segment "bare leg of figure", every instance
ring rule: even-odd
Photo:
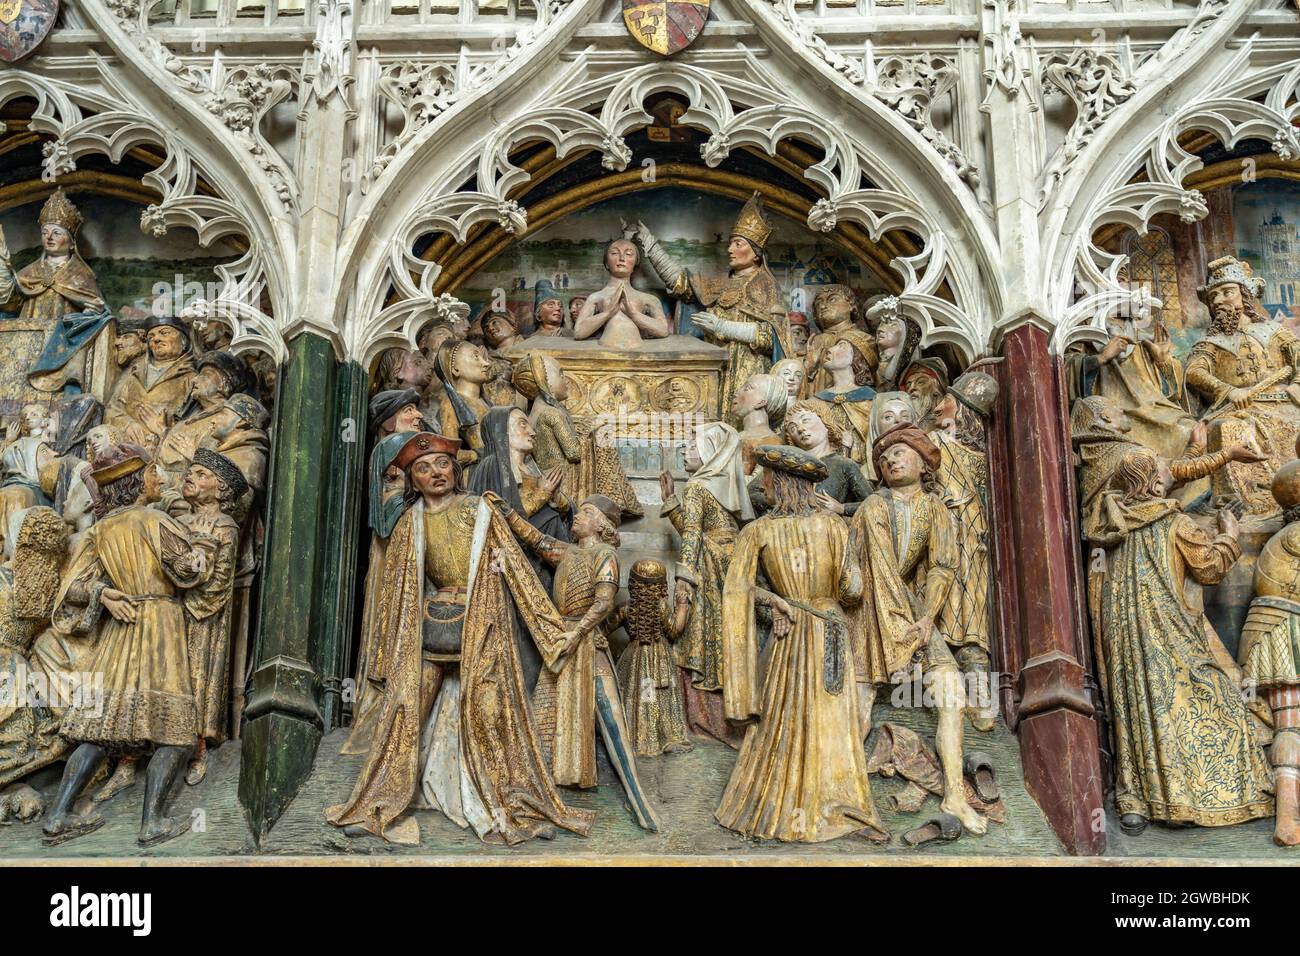
[[[936,738],[938,756],[944,773],[945,795],[941,805],[942,810],[958,818],[969,832],[979,835],[987,831],[987,820],[972,808],[966,798],[963,780],[963,727],[965,703],[960,672],[954,664],[947,664],[936,667],[932,673],[933,690],[937,699],[938,723]]]

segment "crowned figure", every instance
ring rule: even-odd
[[[765,249],[772,230],[764,215],[758,192],[746,203],[731,230],[728,246],[729,271],[726,276],[707,277],[697,275],[669,256],[643,222],[624,228],[626,238],[635,239],[673,297],[698,302],[706,311],[694,313],[691,320],[703,333],[704,340],[727,349],[729,359],[721,381],[720,407],[726,411],[728,423],[738,428],[743,424],[733,410],[735,397],[752,375],[768,372],[775,361],[795,354],[789,336],[788,318],[775,280],[766,263]]]
[[[84,218],[60,188],[51,195],[38,214],[42,248],[40,258],[14,273],[2,231],[0,235],[0,331],[42,333],[42,340],[28,349],[18,348],[31,354],[14,354],[14,346],[5,347],[4,361],[26,369],[26,387],[23,394],[0,395],[0,399],[16,403],[50,399],[50,393],[76,392],[89,384],[84,352],[112,317],[102,298],[94,274],[78,252],[75,238]]]

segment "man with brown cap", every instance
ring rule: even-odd
[[[941,461],[940,451],[922,431],[913,425],[902,425],[880,435],[872,448],[876,469],[886,487],[870,496],[852,518],[851,529],[870,590],[852,617],[854,650],[861,680],[872,686],[861,687],[863,700],[872,701],[875,688],[918,680],[923,703],[938,710],[936,747],[943,770],[945,793],[940,807],[973,833],[983,834],[988,824],[968,803],[963,784],[963,719],[966,697],[958,664],[936,626],[958,567],[955,521],[942,500],[930,490]],[[869,710],[863,720],[869,727]]]

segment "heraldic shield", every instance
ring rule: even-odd
[[[0,61],[14,63],[33,53],[52,28],[58,13],[58,0],[0,0]]]
[[[640,44],[661,55],[670,56],[686,48],[700,35],[708,18],[709,0],[668,0],[622,0],[624,21],[629,32]]]

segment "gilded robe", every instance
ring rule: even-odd
[[[29,700],[27,693],[32,684],[40,687],[41,669],[31,665],[28,652],[40,622],[19,617],[12,565],[0,566],[0,788],[61,758],[70,745],[58,734],[60,721],[58,712],[50,706],[49,685],[45,683],[46,698],[45,702]]]
[[[249,426],[242,421],[233,428],[227,428],[229,414],[222,405],[209,410],[199,410],[175,422],[162,437],[154,461],[164,470],[166,487],[177,492],[197,449],[202,446],[218,452],[235,464],[252,489],[262,489],[264,482],[269,442],[265,431]]]
[[[199,734],[211,743],[221,743],[226,739],[229,710],[231,631],[232,627],[231,599],[233,595],[239,527],[229,515],[222,514],[210,528],[202,518],[187,514],[178,519],[188,528],[208,534],[217,540],[217,550],[210,576],[203,585],[185,591],[183,602],[191,681],[193,685]]]
[[[772,364],[783,357],[795,355],[789,334],[788,318],[774,277],[766,266],[758,266],[744,275],[733,274],[723,277],[703,277],[684,269],[670,294],[680,297],[692,297],[719,319],[757,325],[754,343],[743,343],[717,337],[705,331],[703,340],[727,350],[728,358],[720,385],[720,406],[724,411],[724,420],[739,430],[742,426],[740,418],[731,411],[735,397],[752,375],[769,372]]]
[[[593,429],[588,421],[573,418],[567,410],[539,398],[534,403],[530,419],[536,433],[533,459],[543,474],[559,466],[565,472],[559,492],[570,502],[580,503],[592,494],[602,494],[619,504],[624,514],[639,516],[643,514],[643,509],[626,477],[617,449],[611,441],[603,441],[599,429]]]
[[[886,488],[870,496],[853,516],[850,526],[863,570],[865,599],[851,615],[854,655],[861,679],[880,685],[894,683],[896,676],[919,661],[923,671],[941,664],[956,663],[936,628],[960,561],[954,519],[940,498],[922,491],[909,500]],[[908,634],[909,626],[926,614],[935,619],[936,629],[929,635]]]
[[[1075,388],[1079,396],[1100,395],[1113,399],[1127,414],[1132,424],[1130,439],[1171,460],[1181,457],[1187,449],[1196,420],[1189,410],[1183,368],[1175,357],[1159,362],[1149,342],[1144,341],[1128,347],[1124,353],[1105,365],[1099,363],[1095,355],[1081,356],[1073,360],[1077,373]]]
[[[661,506],[661,515],[670,521],[681,539],[675,577],[689,582],[694,589],[689,620],[685,631],[672,649],[677,663],[686,673],[686,705],[689,724],[697,732],[706,734],[734,746],[738,745],[737,735],[727,726],[719,693],[723,680],[723,589],[739,529],[736,518],[720,504],[712,492],[701,483],[688,481],[680,497],[671,495]]]
[[[1183,587],[1188,574],[1204,585],[1220,582],[1241,554],[1236,541],[1227,536],[1210,537],[1171,500],[1126,504],[1117,492],[1107,496],[1107,571],[1101,609],[1101,630],[1114,740],[1116,803],[1119,813],[1135,813],[1152,820],[1208,826],[1229,825],[1274,814],[1268,761],[1257,739],[1240,689],[1216,659],[1205,614],[1189,606]]]
[[[0,309],[17,309],[17,318],[0,322],[0,332],[42,332],[40,347],[20,357],[8,356],[25,370],[28,387],[23,393],[0,396],[20,404],[47,400],[71,381],[88,390],[86,350],[111,317],[107,312],[96,314],[85,312],[90,301],[102,298],[94,274],[76,251],[56,267],[42,256],[18,272],[10,282],[0,284]]]
[[[830,405],[835,417],[835,422],[846,437],[852,436],[852,446],[849,452],[850,459],[860,466],[866,465],[870,460],[871,441],[870,436],[871,411],[877,394],[871,386],[862,385],[846,391],[838,392],[830,389],[816,393],[814,397]]]
[[[533,707],[544,752],[548,755],[556,784],[589,788],[597,785],[595,742],[596,728],[596,672],[599,667],[612,676],[615,671],[600,624],[596,630],[585,635],[556,668],[545,668],[539,676],[533,695]],[[619,586],[618,554],[613,547],[601,544],[586,548],[574,545],[567,546],[555,569],[553,592],[556,609],[562,617],[566,628],[574,627],[593,604],[596,585],[603,583]],[[597,647],[596,631],[601,631],[601,647]]]
[[[193,354],[187,351],[164,366],[151,369],[147,352],[135,359],[114,385],[105,409],[104,422],[111,429],[115,442],[134,441],[143,445],[161,441],[169,427],[177,420],[188,398],[195,371]],[[138,434],[133,438],[127,434],[133,425]]]
[[[988,652],[991,624],[990,601],[990,572],[986,496],[989,478],[988,458],[982,450],[970,448],[945,432],[937,431],[929,435],[942,456],[935,479],[955,520],[956,568],[953,581],[936,621],[940,634],[951,648],[974,645]]]
[[[1253,424],[1256,440],[1267,461],[1258,463],[1232,462],[1212,479],[1212,493],[1240,499],[1254,515],[1276,514],[1278,509],[1269,489],[1273,473],[1294,457],[1296,441],[1300,434],[1300,409],[1285,390],[1288,385],[1300,383],[1300,341],[1291,330],[1275,322],[1252,322],[1241,333],[1207,335],[1194,345],[1187,360],[1186,386],[1200,394],[1208,408],[1203,417],[1210,422],[1221,422],[1226,429],[1234,420]],[[1246,409],[1236,410],[1227,399],[1232,388],[1258,388]],[[1275,376],[1283,376],[1268,385]]]
[[[483,842],[513,845],[537,836],[552,824],[585,835],[593,819],[591,812],[573,809],[562,803],[545,762],[530,713],[513,636],[514,603],[549,666],[559,665],[563,624],[503,519],[478,497],[464,496],[433,517],[431,536],[423,502],[418,500],[397,519],[385,549],[380,596],[375,605],[377,636],[367,674],[381,694],[366,762],[346,803],[327,808],[325,817],[337,826],[360,825],[381,837],[417,796],[417,789],[457,824],[472,827]],[[432,611],[449,626],[459,625],[460,652],[444,656],[424,649],[424,620]]]
[[[873,840],[888,839],[873,803],[859,721],[858,687],[841,604],[856,604],[862,598],[862,575],[843,520],[820,511],[803,517],[760,517],[741,530],[725,583],[723,620],[726,717],[735,720],[758,719],[749,726],[715,818],[723,826],[747,836],[798,842],[820,842],[855,833]],[[795,614],[791,630],[785,637],[770,636],[760,658],[756,578],[761,568],[772,592],[787,600]]]
[[[636,754],[642,756],[656,756],[662,753],[687,750],[691,747],[681,684],[671,644],[671,613],[664,598],[658,605],[635,608],[623,604],[609,622],[610,631],[625,625],[631,639],[617,663],[619,687],[625,706],[626,721]]]
[[[177,591],[203,584],[212,568],[210,556],[207,572],[192,571],[189,563],[196,544],[186,527],[160,510],[134,505],[107,514],[86,532],[66,571],[55,609],[99,606],[97,643],[80,663],[82,670],[103,675],[103,706],[98,715],[88,708],[71,708],[65,713],[61,733],[70,739],[117,748],[139,748],[148,744],[190,746],[196,742],[198,729],[185,630],[185,613]],[[137,599],[134,623],[119,621],[101,607],[100,594],[108,586]]]

